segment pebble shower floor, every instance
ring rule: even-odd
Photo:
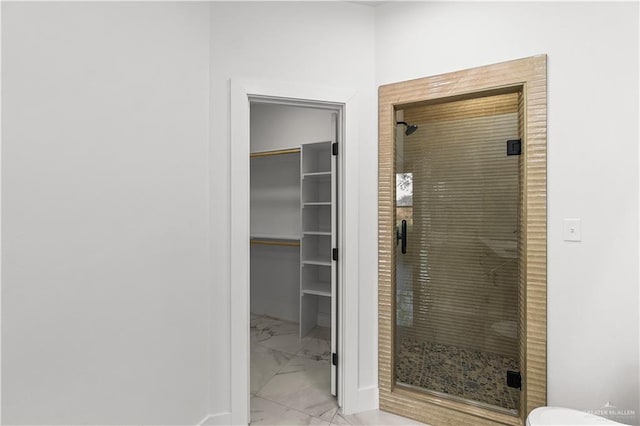
[[[511,410],[518,410],[520,389],[511,388],[506,385],[506,378],[507,370],[518,370],[518,364],[516,360],[498,354],[463,348],[404,337],[400,343],[396,368],[396,376],[397,382],[492,405]]]

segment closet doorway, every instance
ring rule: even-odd
[[[310,416],[303,411],[291,410],[312,417],[326,418],[340,409],[343,413],[350,414],[362,406],[358,381],[358,323],[357,314],[358,296],[358,263],[351,260],[357,258],[358,246],[357,183],[359,174],[357,161],[352,163],[349,159],[358,157],[358,119],[360,115],[357,92],[349,89],[270,81],[232,79],[230,83],[230,145],[229,149],[230,209],[229,247],[230,299],[230,408],[228,424],[248,424],[250,420],[250,402],[255,389],[251,389],[250,367],[251,361],[251,251],[261,250],[265,251],[279,247],[252,243],[251,226],[251,162],[261,158],[251,159],[251,140],[256,130],[251,128],[253,107],[259,104],[292,107],[301,114],[316,110],[328,111],[335,123],[327,138],[323,137],[319,140],[307,138],[298,141],[300,162],[297,183],[300,187],[300,202],[313,203],[314,190],[305,189],[303,173],[317,173],[316,180],[324,180],[320,174],[328,172],[320,162],[304,163],[306,148],[327,152],[323,144],[330,142],[333,167],[335,206],[331,198],[331,235],[320,235],[315,244],[306,247],[302,231],[307,221],[315,225],[318,232],[325,232],[326,222],[304,216],[301,205],[298,212],[300,246],[284,245],[280,258],[286,263],[286,249],[290,252],[289,265],[294,267],[296,250],[301,275],[280,269],[273,263],[263,262],[263,266],[269,265],[269,272],[280,274],[290,280],[298,279],[297,294],[290,293],[290,297],[300,299],[304,323],[308,320],[314,326],[310,330],[302,327],[303,334],[308,332],[333,339],[330,358],[323,373],[319,375],[324,382],[324,391],[317,393],[334,405],[323,412],[314,412]],[[326,256],[326,239],[330,240],[332,272],[328,279],[313,264],[307,273],[301,265],[305,259],[313,261],[316,254]],[[329,296],[313,295],[311,287],[301,285],[315,276],[325,289],[329,278],[335,286],[331,293],[333,312],[319,298]],[[314,330],[315,326],[326,324],[334,321],[336,332],[326,336],[326,330]],[[287,131],[293,131],[300,122],[290,119],[281,125]],[[287,149],[286,145],[263,146],[260,152]],[[291,321],[297,332],[296,339],[300,339],[300,310],[296,322]],[[317,203],[327,203],[326,194],[318,189]],[[333,248],[338,248],[338,261],[333,260]],[[290,154],[281,154],[280,161],[287,162]],[[331,393],[332,377],[335,382],[335,397]],[[328,205],[316,205],[316,210],[326,210]],[[289,311],[290,318],[296,319],[295,308]],[[290,171],[288,177],[282,176],[294,184],[293,175]],[[302,391],[296,395],[302,407]],[[297,242],[285,239],[279,241],[286,244]],[[296,194],[295,189],[290,189],[285,193]],[[332,156],[335,148],[338,155]]]
[[[250,200],[249,204],[250,216],[250,421],[260,423],[297,421],[305,416],[330,422],[338,410],[337,390],[338,304],[338,160],[342,111],[338,106],[302,103],[276,102],[270,99],[250,98]]]

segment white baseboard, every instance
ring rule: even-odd
[[[373,410],[379,408],[379,390],[377,385],[364,388],[358,388],[358,412]]]
[[[225,413],[211,414],[207,415],[197,426],[227,426],[231,424],[231,413],[227,412],[223,412]]]
[[[379,408],[379,394],[378,385],[359,388],[357,390],[349,400],[347,404],[341,408],[342,415],[349,415],[377,409]]]

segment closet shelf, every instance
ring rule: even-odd
[[[329,171],[327,172],[318,172],[304,173],[302,174],[303,178],[314,178],[318,179],[321,178],[325,178],[330,179],[333,172]]]
[[[300,153],[300,148],[293,148],[289,149],[277,150],[257,152],[250,153],[250,158],[258,158],[272,156],[276,155],[295,154]]]
[[[279,234],[257,233],[252,233],[250,236],[251,239],[267,239],[282,240],[299,241],[301,237],[297,234]]]
[[[308,294],[329,297],[331,297],[331,284],[327,282],[309,282],[304,284],[304,288],[301,289],[302,294]]]
[[[251,245],[262,245],[273,246],[294,247],[300,247],[300,243],[298,242],[287,241],[265,240],[259,240],[253,239],[255,240],[250,240]]]
[[[310,265],[327,266],[331,266],[331,262],[330,260],[316,259],[306,259],[301,262],[304,265]]]
[[[300,247],[300,237],[295,235],[274,235],[258,234],[254,234],[250,236],[250,243],[253,245],[266,245],[281,246]]]

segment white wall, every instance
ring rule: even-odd
[[[196,424],[207,412],[209,310],[208,181],[209,89],[209,15],[206,3],[3,3],[2,8],[2,173],[3,266],[2,285],[2,418],[3,424]]]
[[[375,129],[376,101],[373,77],[374,55],[373,8],[350,3],[321,2],[258,3],[211,3],[211,49],[212,77],[211,81],[212,117],[212,142],[218,151],[212,157],[212,183],[215,191],[224,194],[229,190],[229,172],[226,148],[229,138],[229,120],[228,101],[229,79],[250,79],[342,88],[359,92],[357,98],[360,114],[356,117],[347,115],[346,120],[359,123],[359,135],[357,139],[348,141],[361,155],[347,159],[351,167],[357,168],[362,160],[364,166],[360,167],[359,194],[364,200],[360,206],[359,223],[349,224],[360,228],[359,282],[349,283],[354,289],[359,286],[360,304],[351,308],[360,310],[359,387],[366,392],[377,387],[377,360],[376,329],[370,326],[377,320],[376,300],[377,242],[376,178],[377,160],[374,148],[377,144]],[[218,384],[213,392],[211,413],[226,413],[230,408],[229,390],[229,286],[220,286],[215,289],[214,323],[216,335],[221,343],[214,348],[213,376]],[[229,276],[227,246],[222,244],[214,257],[215,267],[222,283]],[[216,223],[229,223],[227,198],[212,200],[212,217]]]
[[[376,7],[376,83],[380,85],[544,53],[548,54],[548,404],[595,411],[609,401],[621,409],[635,410],[640,415],[638,383],[638,79],[638,3],[504,3],[394,3]],[[562,241],[562,220],[567,217],[582,217],[582,243],[570,243]]]

